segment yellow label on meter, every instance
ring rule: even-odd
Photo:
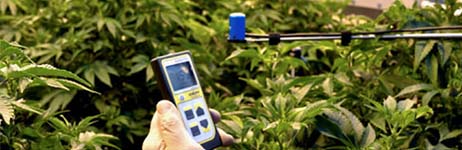
[[[198,89],[194,89],[189,91],[182,92],[181,94],[175,94],[174,97],[175,101],[177,104],[191,100],[196,98],[204,96],[202,94],[202,92],[200,88],[196,88]]]

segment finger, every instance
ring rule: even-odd
[[[210,114],[214,123],[218,123],[221,119],[221,115],[220,114],[217,110],[213,109],[209,109]]]
[[[143,142],[142,149],[145,150],[157,150],[161,148],[162,142],[161,137],[160,137],[157,123],[158,117],[156,112],[151,120],[150,129],[147,136]]]
[[[219,134],[222,141],[222,145],[224,146],[228,146],[233,144],[234,142],[235,144],[235,141],[233,137],[233,136],[230,135],[226,133],[226,132],[219,128],[217,128]]]
[[[174,105],[170,102],[165,100],[161,100],[157,105],[157,112],[159,116],[158,124],[160,132],[160,135],[164,141],[167,149],[202,149],[202,147],[191,138],[185,128],[180,115],[178,111]]]

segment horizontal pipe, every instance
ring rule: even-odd
[[[419,34],[400,34],[378,35],[371,34],[367,35],[355,35],[350,38],[352,39],[375,39],[377,38],[382,39],[386,39],[390,40],[395,39],[462,39],[462,33],[423,33]],[[281,37],[280,40],[283,41],[290,41],[311,40],[340,40],[342,36],[311,36],[307,37]],[[264,42],[269,41],[269,38],[246,38],[244,39],[248,42]]]

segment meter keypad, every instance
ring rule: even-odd
[[[187,110],[184,112],[187,119],[188,120],[190,120],[194,118],[194,114],[193,110],[189,109],[191,110]]]
[[[200,88],[193,88],[183,91],[179,92],[173,96],[176,103],[178,107],[182,114],[183,120],[190,135],[194,138],[196,142],[201,142],[209,140],[215,137],[216,131],[214,128],[210,113],[208,111],[206,103]]]
[[[204,128],[207,128],[208,126],[208,121],[205,119],[200,121],[200,125]]]
[[[199,117],[200,116],[204,115],[204,110],[200,105],[198,108],[197,106],[196,113]]]
[[[196,126],[198,125],[194,126],[190,128],[191,130],[191,132],[193,136],[197,136],[201,134],[198,126]]]

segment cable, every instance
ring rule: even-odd
[[[413,32],[425,31],[444,30],[462,30],[462,26],[443,26],[439,27],[429,27],[411,28],[407,29],[387,30],[383,31],[363,32],[352,32],[351,35],[366,35],[373,34],[377,35],[391,33]],[[289,33],[287,34],[279,34],[280,38],[287,37],[310,37],[329,36],[340,36],[343,34],[341,33]],[[245,33],[245,36],[251,38],[270,38],[269,34],[261,34]]]

